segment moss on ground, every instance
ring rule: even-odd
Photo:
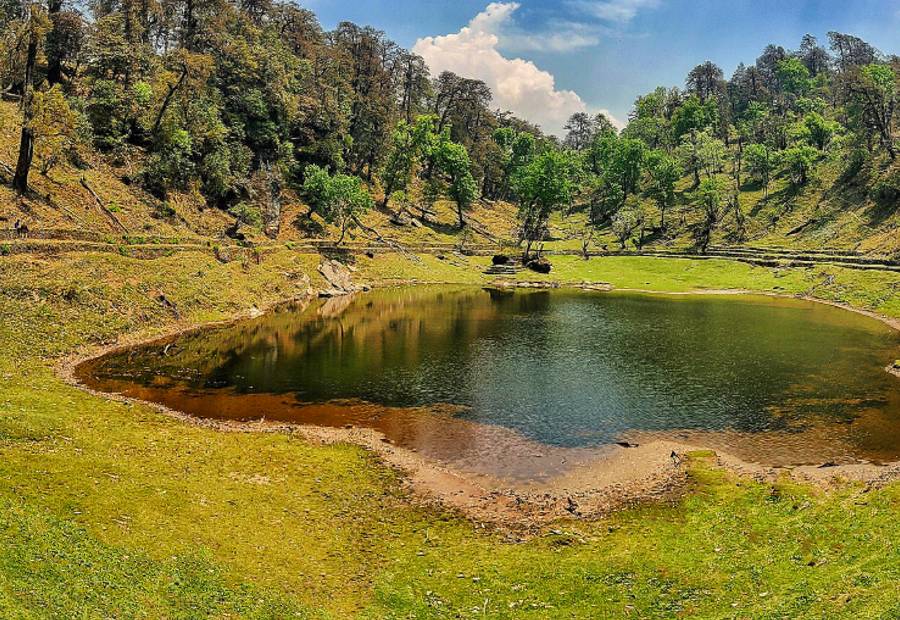
[[[74,254],[49,260],[17,255],[0,259],[0,572],[0,618],[200,617],[543,618],[694,617],[893,618],[900,615],[900,547],[896,530],[900,483],[871,491],[852,485],[825,494],[792,483],[762,484],[717,471],[700,452],[688,461],[693,491],[676,505],[643,506],[594,523],[564,522],[525,543],[434,509],[417,508],[406,500],[396,475],[354,445],[317,446],[285,434],[223,433],[179,422],[154,411],[89,395],[64,383],[52,370],[57,358],[85,344],[110,341],[125,333],[148,335],[179,325],[172,310],[156,300],[160,292],[177,306],[181,324],[218,319],[295,294],[304,287],[303,272],[315,278],[317,258],[279,251],[256,262],[222,264],[206,254],[188,252],[147,262],[110,254]],[[659,290],[738,288],[814,293],[898,316],[897,275],[826,268],[775,271],[727,261],[687,261],[621,257],[586,261],[556,258],[553,277],[566,281],[605,280],[618,286]],[[356,259],[359,277],[484,283],[485,258],[383,256]]]

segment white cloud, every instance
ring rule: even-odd
[[[570,115],[576,112],[604,112],[614,123],[619,124],[606,110],[591,109],[573,90],[557,90],[554,75],[538,68],[533,62],[520,58],[507,58],[498,51],[500,32],[520,5],[515,2],[492,2],[457,33],[418,39],[412,50],[423,57],[434,75],[444,71],[451,71],[459,75],[484,81],[491,89],[495,104],[541,126],[546,132],[563,135],[563,125]]]
[[[529,33],[519,29],[505,27],[498,34],[502,48],[507,51],[531,51],[560,53],[573,51],[582,48],[596,46],[600,41],[600,35],[601,29],[593,25],[557,19],[547,20],[545,29],[539,33]]]
[[[575,0],[570,4],[575,8],[580,9],[592,17],[603,20],[623,24],[630,22],[641,9],[654,8],[659,5],[659,0]]]

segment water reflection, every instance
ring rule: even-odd
[[[90,363],[78,371],[93,386],[155,401],[201,416],[242,420],[264,418],[337,426],[351,424],[375,427],[399,443],[449,461],[504,475],[548,475],[589,450],[629,437],[682,436],[725,447],[745,458],[773,464],[859,459],[889,461],[900,455],[900,382],[882,370],[887,361],[900,357],[900,337],[872,319],[820,304],[762,297],[668,296],[554,290],[519,292],[457,288],[415,287],[327,300],[302,309],[288,309],[251,321],[140,347]]]

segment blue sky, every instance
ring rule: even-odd
[[[579,109],[608,111],[617,119],[624,122],[635,97],[659,85],[681,85],[690,68],[707,59],[718,63],[729,76],[740,60],[751,64],[768,42],[794,49],[804,33],[811,33],[827,45],[826,34],[830,29],[857,34],[885,52],[900,53],[900,0],[521,0],[491,4],[486,0],[355,0],[301,0],[301,4],[316,11],[326,29],[343,19],[382,28],[395,42],[422,53],[434,70],[449,69],[486,80],[495,92],[495,102],[558,132],[564,115]]]

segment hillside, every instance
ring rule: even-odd
[[[74,2],[0,2],[0,472],[0,618],[714,618],[899,618],[900,449],[900,206],[900,58],[848,34],[829,32],[827,45],[806,34],[795,51],[773,43],[729,77],[710,60],[635,100],[624,128],[602,114],[573,113],[559,136],[502,108],[487,82],[430,66],[379,29],[343,21],[327,31],[313,12],[292,1]],[[613,11],[617,22],[643,2],[558,2],[551,5]],[[118,373],[94,375],[108,353],[118,357]],[[358,3],[389,14],[404,2]],[[519,9],[508,2],[489,4],[490,13]],[[472,32],[484,16],[443,41]]]
[[[122,161],[90,151],[80,167],[64,161],[46,174],[33,174],[29,194],[18,198],[8,185],[0,185],[0,227],[10,229],[17,220],[27,226],[33,237],[92,239],[114,243],[174,242],[229,243],[225,230],[235,225],[235,216],[207,205],[199,194],[172,192],[166,201],[160,201],[131,180],[141,158],[137,150],[132,160]],[[767,198],[763,189],[749,181],[742,184],[739,200],[745,219],[746,235],[736,240],[726,224],[714,237],[715,245],[856,253],[876,257],[897,257],[900,253],[900,210],[895,202],[874,200],[871,189],[878,179],[900,176],[900,164],[888,165],[887,161],[874,162],[851,179],[844,178],[845,163],[837,156],[823,160],[811,182],[796,193],[783,175],[772,179]],[[386,209],[372,209],[361,218],[367,229],[352,230],[347,241],[373,243],[395,249],[432,244],[513,244],[516,227],[516,205],[500,201],[478,201],[468,215],[472,227],[460,232],[453,202],[440,199],[425,216],[413,204],[401,211],[393,205]],[[296,193],[288,193],[282,210],[278,234],[272,239],[253,227],[240,228],[252,243],[263,244],[337,240],[340,231],[317,216],[307,218],[308,207]],[[588,227],[583,206],[553,216],[545,248],[581,252],[587,228],[590,251],[616,251],[621,246],[608,226]],[[643,249],[689,250],[692,243],[689,228],[698,215],[688,200],[692,182],[685,176],[677,184],[676,205],[668,216],[672,226],[664,237],[649,232]],[[20,125],[18,108],[13,102],[1,102],[0,174],[15,161]],[[658,216],[651,200],[645,197],[643,203],[648,215],[648,229]],[[636,250],[635,239],[627,242],[627,250]]]

